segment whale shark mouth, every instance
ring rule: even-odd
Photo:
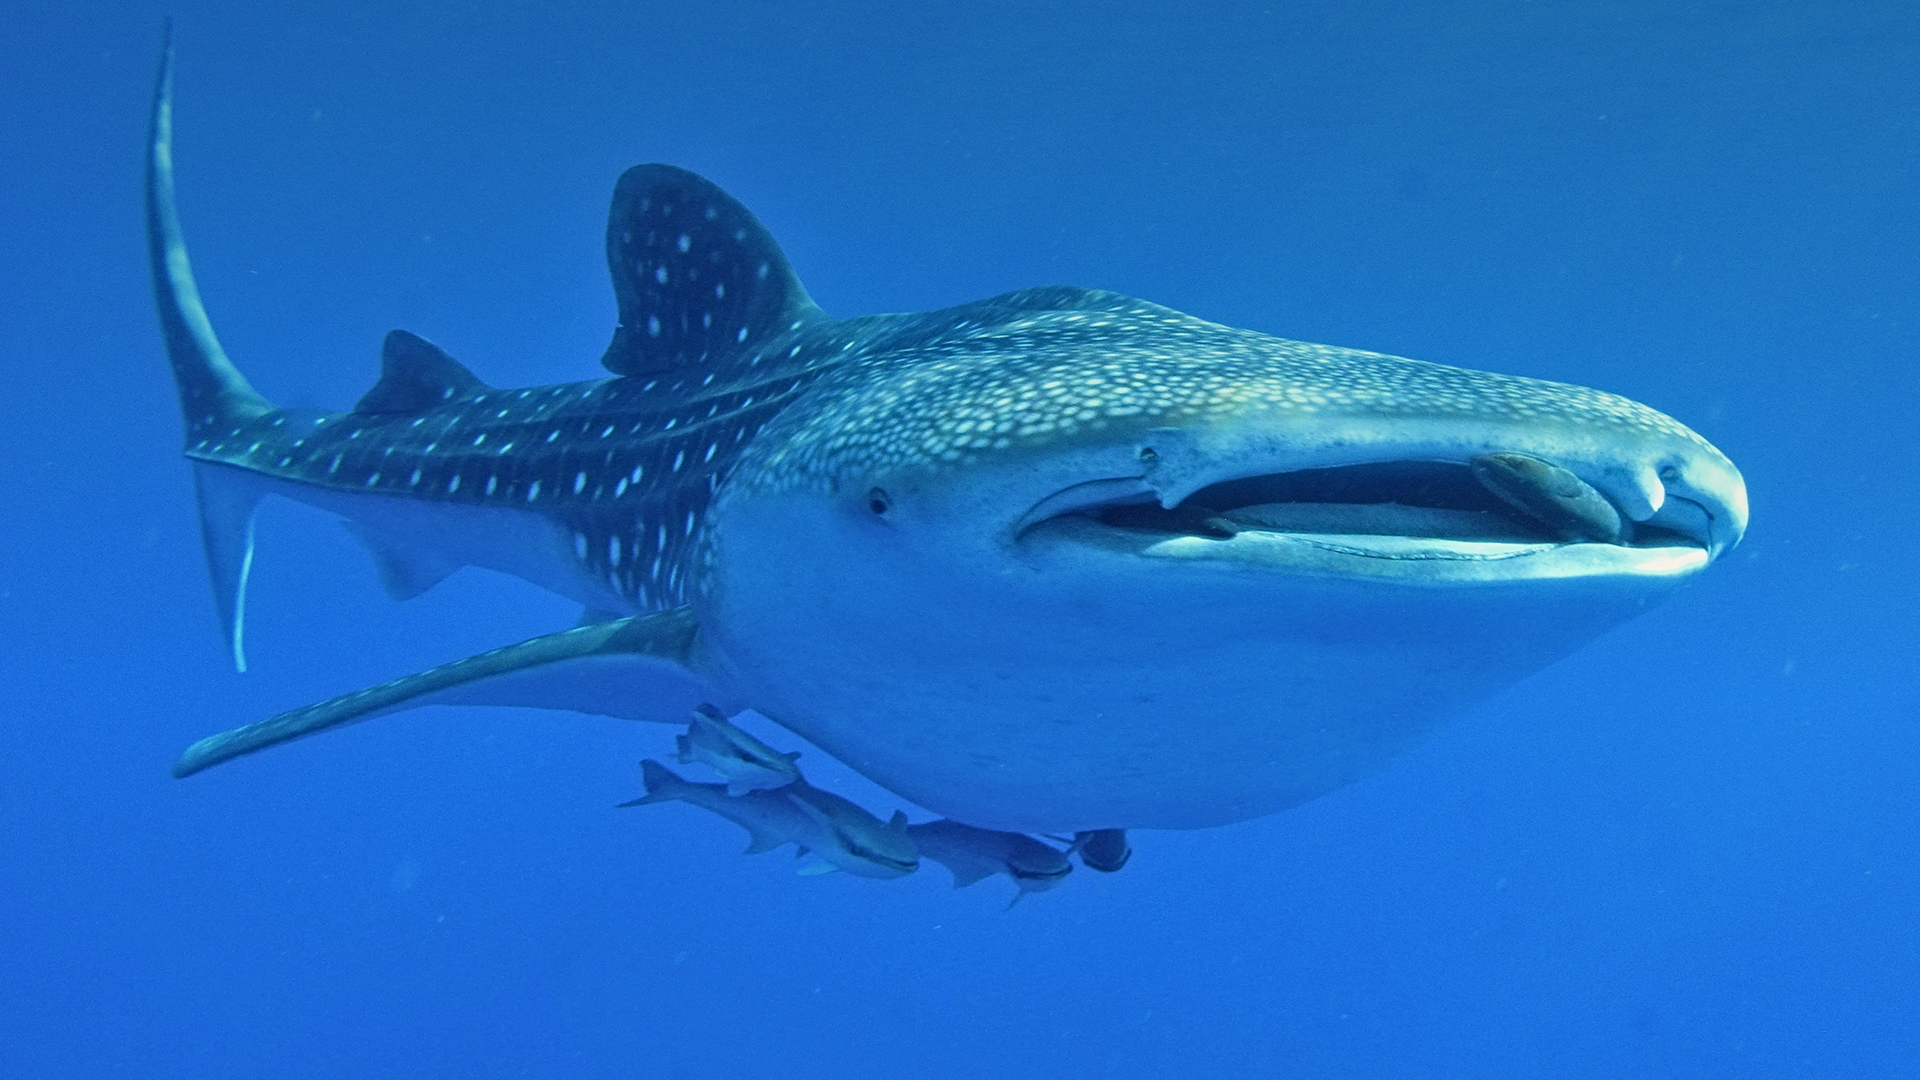
[[[1554,505],[1515,496],[1513,488],[1500,489],[1481,464],[1423,460],[1397,460],[1295,470],[1229,479],[1202,487],[1169,508],[1141,485],[1112,481],[1081,485],[1051,497],[1029,514],[1018,535],[1022,541],[1073,540],[1141,552],[1162,541],[1184,541],[1169,549],[1200,556],[1199,543],[1246,548],[1261,562],[1276,562],[1272,540],[1286,540],[1297,553],[1404,561],[1499,561],[1575,546],[1640,550],[1684,548],[1705,552],[1708,540],[1618,515],[1616,524],[1598,535]],[[1594,501],[1601,496],[1580,484]],[[1615,513],[1610,503],[1600,512]]]

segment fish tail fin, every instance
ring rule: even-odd
[[[149,127],[145,197],[150,267],[166,350],[175,376],[189,448],[212,442],[237,431],[240,425],[274,411],[230,361],[214,333],[200,297],[187,254],[175,202],[171,113],[173,53],[169,20],[156,81]],[[239,471],[203,466],[195,470],[203,538],[226,639],[237,670],[244,671],[243,619],[245,587],[253,548],[253,510],[261,491]]]
[[[619,804],[622,808],[660,803],[677,799],[690,784],[654,759],[644,759],[640,762],[645,795],[625,803]]]
[[[749,842],[742,854],[746,855],[754,855],[774,850],[788,842],[791,838],[772,830],[741,822],[742,826],[748,830]],[[800,854],[804,854],[806,849],[801,849]]]
[[[146,178],[146,218],[150,264],[160,322],[179,392],[189,445],[205,440],[238,424],[275,411],[229,360],[212,329],[193,276],[176,208],[172,153],[172,110],[173,52],[169,22],[156,81],[149,130]]]

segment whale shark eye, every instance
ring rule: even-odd
[[[1138,458],[1142,465],[1150,467],[1157,464],[1159,460],[1159,456],[1156,450],[1151,447],[1142,447],[1138,453]]]
[[[892,506],[891,499],[885,491],[875,486],[868,493],[868,506],[872,513],[879,517],[887,514]]]

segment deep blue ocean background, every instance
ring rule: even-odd
[[[1021,3],[140,3],[0,7],[0,657],[0,1076],[179,1077],[1908,1077],[1920,1072],[1920,731],[1916,725],[1920,211],[1920,7],[1889,2]],[[713,177],[765,220],[818,301],[834,315],[937,308],[1040,282],[1106,287],[1283,336],[1592,385],[1638,398],[1695,426],[1743,467],[1755,509],[1747,542],[1677,598],[1486,705],[1383,774],[1282,816],[1199,833],[1136,833],[1134,864],[1111,878],[1085,872],[1006,913],[1004,879],[956,893],[938,867],[900,882],[795,877],[785,855],[740,858],[738,830],[684,807],[615,811],[670,731],[550,712],[432,710],[350,729],[175,782],[166,768],[189,741],[232,725],[572,622],[574,608],[523,583],[469,570],[408,605],[388,602],[355,542],[319,513],[276,502],[264,512],[249,623],[251,673],[231,672],[217,631],[142,252],[141,146],[163,13],[176,16],[180,202],[202,289],[229,352],[276,402],[345,408],[372,382],[386,329],[424,333],[499,386],[593,378],[614,319],[600,241],[611,182],[629,163],[670,161]]]

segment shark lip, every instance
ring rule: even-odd
[[[1008,874],[1017,882],[1030,883],[1043,883],[1048,886],[1059,882],[1064,879],[1071,870],[1070,865],[1055,869],[1033,869],[1017,866],[1009,866]]]
[[[1687,548],[1705,557],[1711,539],[1644,522],[1632,523],[1618,542],[1570,541],[1493,494],[1463,462],[1403,460],[1302,469],[1237,477],[1206,485],[1165,507],[1145,480],[1115,479],[1076,485],[1042,501],[1020,522],[1019,541],[1072,540],[1113,548],[1228,559],[1237,551],[1262,564],[1303,560],[1320,564],[1372,559],[1402,563],[1499,563],[1574,547],[1590,549],[1583,558],[1636,566],[1648,561],[1628,553]]]
[[[856,857],[866,861],[904,874],[912,872],[918,868],[919,862],[917,857],[911,860],[898,858],[872,849],[851,841],[846,841],[847,851]]]

